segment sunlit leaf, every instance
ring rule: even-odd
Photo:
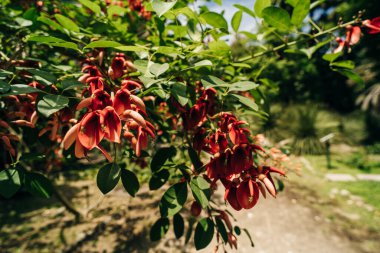
[[[282,31],[286,32],[290,30],[292,26],[291,20],[289,14],[286,10],[283,9],[278,7],[267,7],[262,11],[262,15],[266,23],[276,28],[280,31]]]
[[[264,9],[270,6],[271,6],[271,0],[256,0],[255,3],[254,8],[255,12],[258,17],[263,17],[262,12]]]

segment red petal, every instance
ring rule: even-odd
[[[97,111],[86,114],[84,117],[81,121],[78,136],[78,138],[81,143],[86,149],[90,150],[97,146],[104,136],[104,132],[102,129],[102,125],[104,121],[104,119],[102,115]]]

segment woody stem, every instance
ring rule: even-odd
[[[290,43],[284,43],[278,46],[258,53],[248,56],[239,59],[237,62],[242,62],[250,60],[267,54],[272,52],[276,52],[287,47],[289,47],[297,44],[298,43],[314,39],[321,36],[332,32],[346,26],[354,24],[359,22],[356,20],[352,20],[352,21],[342,24],[336,26],[326,30],[318,32],[318,33],[310,35],[308,38],[305,38],[289,42]]]

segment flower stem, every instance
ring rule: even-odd
[[[295,45],[300,42],[303,42],[309,40],[314,39],[318,37],[332,32],[346,26],[354,24],[358,22],[357,20],[352,20],[352,21],[342,24],[336,26],[326,30],[318,32],[318,33],[311,35],[307,38],[305,38],[289,42],[290,43],[285,43],[271,49],[266,50],[252,55],[241,58],[236,62],[242,62],[250,60],[267,54],[272,52],[276,52],[287,47],[289,47]]]

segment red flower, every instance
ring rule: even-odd
[[[249,145],[247,144],[242,144],[238,145],[233,146],[233,152],[231,160],[231,164],[235,173],[240,173],[245,170],[247,170],[251,167],[253,162],[252,155],[252,151]]]
[[[380,33],[380,17],[377,17],[371,20],[367,20],[363,21],[363,25],[367,27],[369,29],[367,30],[369,34],[375,34]]]
[[[228,201],[228,202],[231,206],[231,207],[237,211],[238,211],[242,209],[242,207],[239,202],[237,198],[237,188],[234,186],[230,186],[232,187],[226,188],[224,199]]]
[[[103,90],[104,88],[103,78],[101,77],[88,77],[86,81],[90,87],[90,91],[92,95],[96,90]]]
[[[237,121],[228,125],[229,134],[230,140],[231,138],[232,143],[236,145],[242,143],[248,143],[248,140],[245,134],[245,133],[249,133],[249,130],[244,128],[240,128],[240,125],[244,124],[248,124],[244,121]]]
[[[118,56],[120,57],[116,57],[112,60],[111,67],[112,71],[110,71],[110,76],[112,79],[116,79],[122,77],[124,73],[125,61],[124,57],[122,57]]]
[[[187,130],[189,130],[197,126],[204,118],[206,114],[206,109],[205,104],[201,103],[197,103],[191,108],[189,112],[185,113],[184,118],[184,125]]]
[[[127,89],[130,91],[138,89],[141,89],[142,88],[141,84],[138,83],[138,82],[131,80],[124,80],[122,82],[121,81],[122,89],[126,88]]]
[[[102,110],[102,112],[104,119],[104,123],[105,129],[104,127],[105,132],[104,137],[105,138],[112,142],[120,143],[121,125],[121,121],[119,117],[112,106],[108,106]]]
[[[361,28],[358,26],[347,26],[346,29],[347,29],[346,36],[346,42],[350,45],[354,45],[358,43],[360,39],[361,35]]]
[[[228,151],[224,153],[217,153],[210,161],[206,167],[207,175],[210,178],[214,178],[218,179],[221,178],[225,178],[234,172],[232,170],[228,171],[231,167],[231,154],[230,150],[226,150]]]
[[[116,92],[113,102],[113,106],[115,110],[119,115],[123,113],[125,110],[130,109],[131,109],[130,98],[131,94],[130,93],[127,89],[121,89]]]
[[[198,153],[198,155],[201,151],[209,141],[208,138],[205,137],[206,129],[204,128],[199,128],[201,129],[197,129],[194,135],[193,140],[193,147]]]
[[[259,189],[257,183],[252,180],[253,179],[249,179],[246,181],[241,182],[237,189],[236,193],[238,202],[242,208],[247,209],[249,209],[253,207],[257,202],[259,198]]]
[[[339,37],[336,38],[336,42],[339,44],[337,48],[334,51],[334,53],[338,53],[343,51],[344,47],[347,47],[348,50],[350,50],[352,45],[354,45],[358,43],[360,39],[361,35],[361,30],[359,26],[352,26],[350,25],[346,27],[346,36],[345,40],[343,40]]]
[[[104,118],[102,114],[98,111],[93,111],[93,112],[86,114],[83,118],[80,123],[80,129],[78,134],[78,138],[80,142],[86,149],[90,150],[97,146],[103,138],[105,134]]]
[[[225,133],[222,133],[219,129],[217,132],[213,134],[210,138],[210,143],[209,141],[210,147],[210,151],[215,154],[215,153],[219,152],[220,153],[225,152],[228,146],[228,141]]]

